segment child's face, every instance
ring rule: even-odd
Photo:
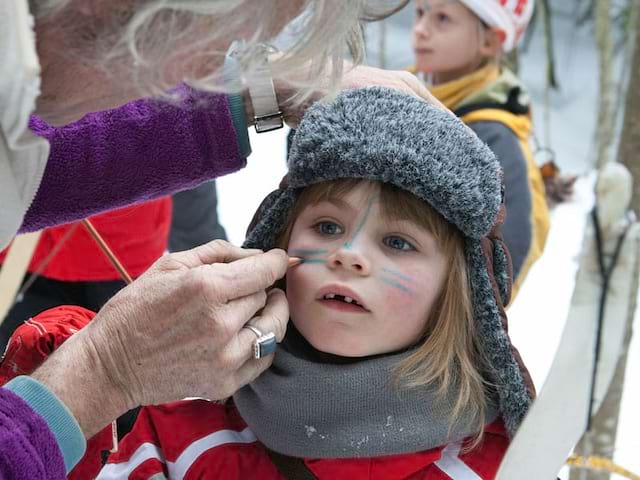
[[[438,83],[451,80],[472,72],[481,66],[488,56],[497,53],[488,47],[481,23],[475,15],[457,0],[416,0],[416,18],[412,34],[412,41],[418,72],[431,73],[444,78]]]
[[[287,291],[292,321],[304,337],[318,350],[338,355],[356,357],[396,351],[412,345],[420,339],[432,308],[441,291],[447,270],[447,258],[438,246],[432,234],[411,221],[386,219],[382,214],[377,190],[365,184],[357,187],[341,198],[309,205],[298,216],[293,226],[288,247],[289,255],[302,257],[304,262],[287,273]]]

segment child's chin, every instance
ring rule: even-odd
[[[418,59],[416,57],[415,64],[415,68],[417,72],[420,72],[424,74],[428,74],[433,73],[433,66],[424,62],[422,62]]]
[[[311,341],[310,342],[315,349],[323,353],[344,357],[355,358],[364,357],[372,355],[378,352],[373,352],[363,346],[344,343],[328,342],[326,338],[324,338],[317,342]]]

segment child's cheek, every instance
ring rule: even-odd
[[[288,271],[286,276],[287,290],[293,289],[297,289],[297,287],[301,285],[304,281],[304,277],[303,273],[300,268],[300,266],[292,268]]]
[[[385,285],[384,297],[385,301],[391,309],[405,312],[414,308],[416,297],[415,299],[415,294],[391,285]]]
[[[414,285],[405,279],[396,277],[394,278],[383,278],[384,301],[392,311],[403,312],[407,312],[414,309],[418,297],[417,296]]]
[[[400,338],[404,338],[407,346],[419,339],[423,332],[427,321],[429,317],[429,307],[422,296],[412,292],[407,292],[403,290],[389,286],[384,289],[384,302],[385,308],[384,317],[390,319],[398,319],[402,322],[393,322],[394,326],[392,335]]]
[[[298,314],[297,309],[303,304],[302,299],[302,293],[307,289],[304,283],[305,280],[304,275],[300,274],[299,267],[295,267],[288,272],[286,276],[286,294],[289,305],[291,317],[294,317],[294,312]]]
[[[399,270],[388,268],[384,268],[380,278],[383,288],[384,301],[389,307],[390,311],[406,313],[412,312],[419,308],[418,304],[420,296],[417,290],[418,285],[416,279],[417,277],[412,270],[408,269],[404,270]]]

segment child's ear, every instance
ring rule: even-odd
[[[506,34],[504,30],[497,28],[490,28],[485,31],[484,40],[481,46],[481,52],[484,56],[493,58],[497,56],[502,50],[502,45],[506,38]]]

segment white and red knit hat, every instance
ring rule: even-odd
[[[527,27],[532,15],[534,7],[534,0],[461,0],[459,1],[473,12],[485,23],[490,27],[500,29],[506,34],[503,43],[503,50],[507,52],[511,51],[518,43]]]

